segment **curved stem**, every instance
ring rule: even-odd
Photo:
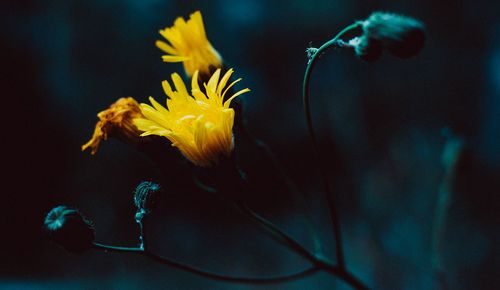
[[[345,263],[341,236],[340,223],[336,207],[336,203],[333,195],[331,191],[325,167],[320,156],[318,143],[315,134],[313,125],[309,99],[310,99],[309,91],[310,89],[310,77],[316,61],[322,53],[331,47],[341,45],[339,38],[345,33],[360,26],[360,22],[357,22],[347,27],[340,32],[332,39],[323,44],[321,47],[314,51],[307,65],[303,81],[303,101],[305,116],[312,145],[313,152],[317,162],[318,162],[328,205],[330,213],[330,217],[333,228],[337,261],[340,268],[345,269]]]
[[[294,273],[281,276],[261,278],[237,277],[219,274],[198,268],[169,259],[155,255],[149,252],[145,252],[146,256],[160,263],[180,269],[204,277],[222,281],[238,283],[255,284],[267,284],[280,283],[288,281],[305,277],[318,271],[319,269],[316,267],[311,267],[307,269]]]
[[[314,264],[318,264],[318,259],[305,248],[291,237],[284,232],[271,222],[253,211],[245,205],[241,203],[234,203],[235,206],[246,216],[252,220],[258,225],[260,226],[269,233],[277,240],[298,254]]]
[[[149,258],[161,264],[179,269],[196,275],[220,281],[249,284],[270,284],[286,282],[306,277],[319,271],[321,268],[313,266],[298,272],[273,277],[255,278],[248,277],[230,276],[209,271],[199,268],[168,258],[157,255],[148,250],[144,250],[138,247],[121,247],[101,244],[94,242],[93,245],[95,249],[106,251],[132,253],[139,254]]]
[[[102,250],[106,252],[110,251],[111,252],[126,252],[133,253],[131,252],[139,253],[143,253],[144,251],[145,250],[139,247],[125,247],[109,245],[104,244],[95,242],[92,243],[94,249]]]
[[[364,284],[351,274],[344,268],[334,265],[329,261],[326,258],[317,256],[311,253],[305,248],[291,237],[284,232],[271,222],[253,211],[245,205],[240,203],[235,203],[235,206],[248,217],[258,224],[280,242],[313,264],[315,268],[318,268],[330,273],[339,278],[356,289],[361,290],[368,289]]]

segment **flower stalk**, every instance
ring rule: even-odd
[[[93,245],[94,249],[106,252],[131,253],[142,255],[163,265],[171,267],[191,273],[196,275],[215,280],[234,283],[249,284],[276,284],[291,281],[309,276],[319,271],[320,269],[316,267],[309,267],[303,270],[294,273],[281,275],[272,277],[252,277],[234,276],[222,274],[210,271],[177,261],[173,259],[157,255],[149,250],[138,247],[122,247],[102,244],[94,242]]]
[[[344,268],[335,265],[320,254],[314,252],[312,253],[292,237],[272,222],[250,209],[241,198],[241,195],[235,195],[231,192],[245,192],[248,188],[246,182],[245,174],[239,169],[234,159],[225,164],[224,175],[229,175],[233,176],[231,186],[222,180],[215,179],[217,188],[218,195],[224,201],[228,201],[243,215],[263,230],[272,238],[279,243],[311,263],[315,267],[324,271],[328,272],[342,280],[356,289],[368,289],[364,284],[351,274]]]
[[[343,47],[344,43],[339,41],[340,37],[347,32],[362,26],[360,22],[356,22],[343,29],[335,37],[321,45],[318,49],[312,50],[307,64],[303,81],[303,89],[302,93],[303,99],[304,111],[308,130],[311,141],[314,157],[319,165],[319,168],[330,214],[330,218],[333,228],[335,243],[335,250],[338,264],[341,269],[346,269],[342,243],[339,216],[337,212],[335,198],[331,190],[325,166],[320,157],[318,142],[315,134],[310,106],[310,79],[313,68],[320,55],[330,48],[335,47]]]
[[[141,255],[151,259],[161,264],[182,270],[200,276],[215,280],[235,283],[250,284],[273,284],[296,280],[309,276],[320,271],[325,271],[339,278],[356,289],[361,290],[368,289],[365,285],[350,273],[343,269],[333,264],[325,258],[311,253],[291,237],[271,222],[257,214],[242,203],[234,203],[239,210],[282,244],[286,246],[291,250],[308,260],[312,264],[308,267],[298,272],[270,277],[253,277],[234,276],[222,274],[200,268],[165,257],[156,254],[147,247],[147,234],[143,219],[137,221],[140,225],[140,245],[137,247],[126,247],[102,244],[97,242],[91,243],[94,249],[107,252],[132,253]]]
[[[131,97],[119,99],[107,109],[98,114],[99,119],[91,139],[82,146],[82,150],[91,149],[91,154],[95,154],[101,142],[111,136],[133,145],[152,156],[163,149],[157,142],[159,137],[164,137],[188,160],[194,165],[197,172],[205,175],[212,183],[208,186],[195,174],[197,184],[233,205],[241,213],[282,245],[311,263],[308,268],[294,273],[269,277],[243,277],[220,274],[157,255],[149,249],[146,227],[147,217],[154,202],[154,196],[161,188],[153,182],[143,182],[135,189],[134,202],[137,208],[135,219],[139,229],[139,244],[135,247],[122,247],[94,242],[93,225],[76,210],[62,206],[53,209],[46,218],[45,227],[51,237],[69,251],[82,252],[90,248],[105,251],[140,254],[159,263],[211,279],[235,283],[258,284],[280,283],[306,277],[321,270],[337,277],[355,289],[369,289],[346,269],[339,217],[336,200],[329,183],[326,168],[320,157],[319,145],[314,130],[310,105],[310,78],[316,62],[323,53],[332,47],[352,49],[358,57],[366,61],[376,61],[384,50],[399,58],[408,58],[418,53],[424,44],[424,24],[412,18],[394,14],[375,12],[366,21],[358,21],[341,30],[336,36],[319,47],[307,49],[308,59],[303,81],[302,95],[306,122],[312,145],[313,154],[319,167],[333,230],[335,242],[336,264],[322,256],[320,238],[307,219],[316,250],[311,252],[279,227],[250,208],[245,204],[242,193],[248,191],[245,175],[235,163],[233,125],[249,140],[266,154],[292,194],[303,197],[267,145],[249,135],[244,126],[241,103],[232,101],[240,95],[249,92],[247,88],[234,93],[232,88],[240,79],[231,82],[232,69],[226,70],[222,59],[207,38],[201,12],[195,11],[188,20],[178,17],[172,26],[159,31],[165,40],[156,40],[156,46],[167,54],[161,57],[166,63],[183,63],[186,75],[191,78],[191,89],[189,93],[182,78],[176,73],[171,75],[173,89],[168,80],[162,83],[167,98],[164,106],[150,96],[150,104],[140,104]],[[452,180],[456,163],[462,148],[461,140],[451,140],[447,147],[446,172],[438,197],[433,245],[433,270],[442,271],[442,265],[438,255],[447,211],[449,206]],[[362,35],[346,42],[340,39],[345,33],[358,28],[362,29]]]

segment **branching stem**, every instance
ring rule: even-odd
[[[330,261],[323,257],[312,254],[298,242],[271,222],[250,209],[245,204],[237,203],[234,205],[245,215],[269,233],[270,235],[296,253],[312,263],[314,267],[330,273],[339,278],[354,288],[359,290],[368,289],[365,285],[345,269],[335,265]]]
[[[347,27],[338,34],[331,40],[322,45],[318,50],[311,50],[310,59],[306,68],[303,85],[303,98],[305,114],[310,136],[312,141],[313,150],[319,164],[323,180],[335,236],[337,257],[338,265],[335,265],[324,257],[313,254],[274,224],[253,211],[245,205],[241,203],[235,203],[236,207],[245,215],[265,230],[278,241],[310,262],[312,265],[304,270],[294,273],[272,277],[257,278],[233,276],[217,273],[196,267],[165,257],[154,254],[147,246],[147,238],[146,233],[142,219],[138,221],[140,232],[140,247],[124,247],[108,245],[94,242],[93,247],[98,250],[115,252],[140,254],[161,264],[176,268],[193,274],[216,280],[228,282],[250,284],[270,284],[286,282],[306,277],[321,270],[329,273],[341,279],[355,289],[361,290],[368,289],[363,283],[346,270],[342,247],[340,232],[340,225],[333,196],[330,189],[325,169],[319,158],[319,152],[316,138],[314,133],[310,109],[309,98],[309,88],[310,76],[315,63],[321,53],[333,46],[344,46],[343,42],[339,40],[340,36],[349,31],[361,25],[357,22]]]
[[[139,247],[121,247],[101,244],[99,243],[92,243],[95,249],[107,252],[134,253],[144,256],[164,265],[182,270],[193,274],[215,280],[235,283],[252,284],[270,284],[281,283],[298,279],[303,278],[318,272],[320,268],[313,266],[298,272],[273,277],[257,278],[233,276],[216,273],[192,266],[185,263],[182,263],[172,259],[160,256],[153,253],[149,250],[145,250]]]

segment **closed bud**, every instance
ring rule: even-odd
[[[69,208],[65,206],[57,206],[50,211],[47,215],[44,222],[44,228],[50,238],[68,251],[74,253],[81,253],[91,248],[95,237],[94,229],[92,223],[88,220],[76,209]]]
[[[136,188],[134,194],[134,203],[138,210],[138,212],[149,213],[153,207],[158,197],[158,193],[161,189],[160,185],[156,183],[148,181],[142,181]]]
[[[392,54],[397,57],[404,58],[408,58],[417,54],[423,47],[425,40],[424,25],[419,21],[410,17],[390,13],[374,12],[363,23],[363,35],[370,39],[378,40],[382,45],[386,49]]]

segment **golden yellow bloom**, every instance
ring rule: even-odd
[[[90,147],[91,149],[91,154],[95,154],[101,141],[107,139],[108,135],[113,135],[117,137],[132,140],[136,139],[140,133],[137,128],[133,123],[133,119],[143,117],[138,103],[133,97],[129,97],[125,98],[120,98],[107,109],[97,114],[99,120],[96,125],[92,138],[85,144],[81,148],[83,151]]]
[[[168,62],[183,62],[184,68],[186,72],[190,77],[198,70],[203,74],[210,74],[210,66],[217,68],[222,68],[222,61],[219,53],[215,50],[207,39],[200,10],[191,14],[187,23],[181,16],[176,19],[172,27],[160,30],[159,32],[170,44],[163,41],[157,40],[155,45],[169,55],[162,56],[163,61]]]
[[[232,130],[234,118],[234,110],[228,106],[234,98],[251,90],[247,88],[239,91],[224,101],[225,95],[230,88],[241,79],[236,80],[226,87],[227,83],[233,72],[232,68],[220,79],[221,70],[217,69],[205,85],[206,93],[201,91],[198,84],[198,71],[193,72],[191,94],[187,90],[185,84],[177,73],[172,74],[171,78],[175,86],[175,92],[171,87],[168,81],[162,81],[163,88],[167,96],[166,109],[151,97],[149,99],[152,105],[144,104],[139,105],[145,118],[134,119],[134,123],[140,131],[145,131],[140,136],[155,135],[164,136],[172,142],[172,146],[177,147],[185,157],[195,164],[202,167],[209,167],[215,165],[221,157],[230,156],[234,145]]]

